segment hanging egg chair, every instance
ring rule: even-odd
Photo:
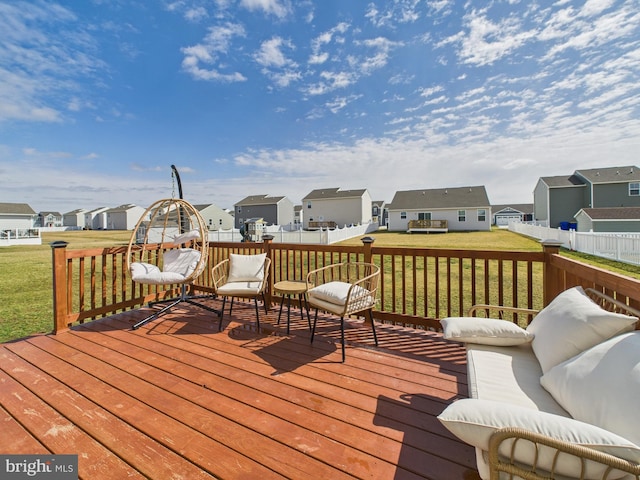
[[[198,210],[188,202],[180,198],[168,198],[157,201],[149,206],[138,222],[131,235],[127,250],[126,267],[135,283],[149,285],[180,286],[181,293],[179,297],[150,303],[149,305],[166,304],[162,309],[137,322],[132,328],[135,329],[160,316],[182,302],[186,302],[219,314],[216,310],[192,299],[199,297],[187,296],[187,286],[192,285],[196,278],[202,274],[207,265],[208,253],[208,229]],[[175,177],[178,172],[172,164]]]

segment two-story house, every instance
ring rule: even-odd
[[[106,224],[102,228],[113,230],[133,230],[140,219],[144,214],[146,210],[145,208],[137,206],[133,204],[125,204],[106,210]]]
[[[63,215],[63,226],[69,227],[73,227],[82,228],[85,226],[85,214],[87,210],[83,208],[79,208],[65,213]]]
[[[640,169],[636,166],[613,167],[577,170],[571,175],[563,176],[541,177],[538,181],[534,190],[534,216],[536,221],[553,228],[559,227],[566,223],[575,221],[577,213],[584,208],[588,209],[640,207]]]
[[[246,221],[252,219],[261,219],[266,224],[282,225],[293,224],[294,220],[294,207],[292,202],[285,196],[253,195],[245,198],[234,205],[235,217],[235,228],[243,228]]]
[[[50,211],[42,211],[38,213],[36,225],[40,227],[59,227],[63,226],[63,217],[60,212]]]
[[[208,230],[231,230],[234,226],[234,217],[228,210],[220,208],[214,204],[200,204],[194,206],[199,212],[203,219]]]
[[[343,190],[339,188],[314,189],[302,199],[303,225],[305,230],[310,230],[322,228],[343,228],[344,226],[369,224],[372,220],[372,201],[369,192],[365,189]]]
[[[85,220],[84,224],[86,229],[105,229],[107,224],[106,215],[106,211],[109,210],[109,207],[99,207],[92,210],[85,212]]]
[[[0,230],[9,229],[32,229],[35,225],[37,216],[35,211],[27,203],[0,203]]]
[[[388,230],[393,231],[439,232],[454,231],[486,231],[491,229],[491,206],[484,186],[463,187],[401,191],[396,192],[391,203],[387,205],[388,213]]]

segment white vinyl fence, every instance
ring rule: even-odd
[[[331,230],[327,229],[322,229],[315,231],[309,231],[300,229],[292,231],[277,225],[266,226],[263,233],[274,236],[273,242],[285,243],[323,244],[325,245],[334,243],[361,235],[367,234],[378,229],[378,223],[369,224],[344,227]],[[230,242],[238,242],[242,241],[242,236],[237,228],[229,230],[225,230],[209,231],[209,241]]]
[[[578,232],[574,230],[564,230],[537,225],[517,222],[509,222],[509,230],[518,233],[541,240],[556,240],[562,243],[562,246],[568,249],[635,265],[640,265],[640,233],[612,233]]]

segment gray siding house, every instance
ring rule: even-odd
[[[63,226],[73,227],[84,228],[85,224],[85,217],[86,209],[77,209],[63,214]]]
[[[234,205],[235,217],[235,228],[241,228],[247,220],[252,219],[260,218],[267,224],[282,225],[293,224],[294,220],[294,208],[293,204],[287,197],[283,196],[274,197],[267,195],[253,195],[245,198]]]
[[[640,207],[640,169],[636,166],[615,167],[577,170],[571,175],[565,176],[541,177],[538,181],[534,190],[534,220],[553,228],[557,228],[564,222],[573,222],[578,211],[584,208]]]
[[[38,213],[36,222],[36,226],[41,227],[59,227],[63,226],[63,217],[60,212],[50,211],[43,211]]]
[[[466,187],[397,191],[391,203],[387,205],[388,213],[388,231],[407,231],[412,220],[446,221],[448,231],[487,231],[491,229],[491,206],[484,186],[472,186]]]
[[[493,224],[500,227],[507,227],[510,221],[519,221],[524,222],[533,220],[533,216],[534,204],[504,204],[502,205],[492,205]]]
[[[577,232],[583,232],[614,233],[623,232],[640,232],[640,207],[606,207],[602,208],[582,208],[575,216],[577,223]]]
[[[137,206],[133,204],[126,204],[106,210],[106,225],[100,227],[111,230],[133,230],[140,219],[144,214],[146,210],[145,208]]]

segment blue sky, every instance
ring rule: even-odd
[[[485,185],[491,203],[530,203],[538,177],[573,173],[575,169],[637,165],[640,148],[640,5],[638,0],[537,1],[361,0],[162,0],[0,1],[0,202],[29,203],[34,209],[58,211],[133,203],[143,206],[172,195],[171,164],[178,166],[186,200],[228,208],[249,194],[285,195],[296,204],[314,188],[368,189],[373,199],[391,201],[397,190]]]

